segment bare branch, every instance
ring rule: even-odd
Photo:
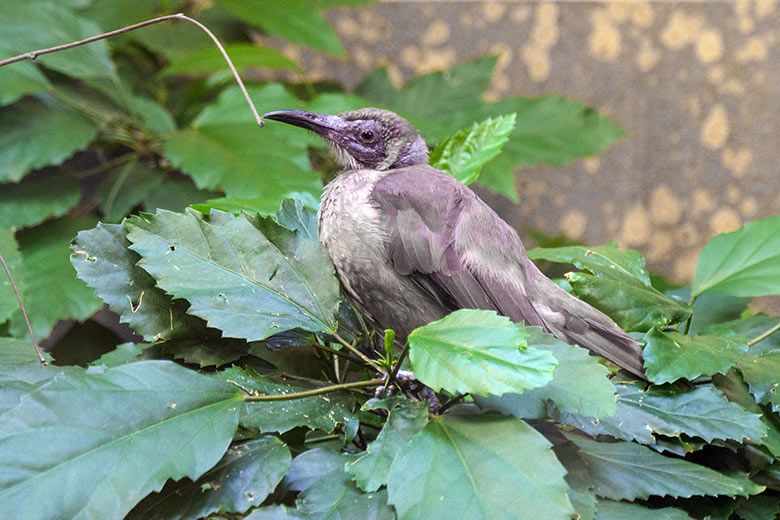
[[[44,49],[37,50],[21,54],[4,60],[0,60],[0,67],[10,64],[26,60],[35,60],[38,56],[68,49],[128,32],[140,28],[165,21],[176,19],[185,20],[197,26],[207,33],[220,51],[226,61],[238,84],[259,126],[264,127],[263,123],[236,69],[224,48],[214,34],[206,27],[196,20],[187,16],[182,13],[172,14],[152,19],[78,41]]]

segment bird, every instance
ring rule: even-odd
[[[517,232],[472,190],[450,175],[429,165],[429,149],[416,127],[393,111],[370,107],[330,115],[303,110],[280,110],[267,113],[261,117],[310,130],[325,140],[333,156],[344,169],[324,188],[318,213],[318,234],[331,259],[348,300],[379,330],[392,329],[402,342],[414,329],[440,319],[460,308],[492,310],[526,326],[537,326],[566,343],[579,345],[609,360],[639,378],[646,379],[640,342],[628,335],[610,317],[569,293],[543,274],[530,259]]]

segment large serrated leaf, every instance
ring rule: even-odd
[[[622,502],[616,502],[608,500],[598,500],[596,513],[594,519],[597,520],[624,520],[628,519],[635,520],[694,520],[686,512],[680,509],[669,507],[654,509],[638,504]]]
[[[665,295],[652,287],[644,258],[637,251],[620,249],[614,241],[597,247],[571,246],[552,248],[536,248],[529,251],[529,257],[533,259],[542,259],[555,262],[572,264],[585,272],[568,274],[566,278],[577,296],[609,315],[625,330],[646,332],[653,327],[663,328],[667,325],[683,321],[690,315],[690,307]]]
[[[345,0],[340,1],[326,0],[288,0],[282,3],[272,0],[258,0],[251,4],[237,0],[219,0],[219,3],[239,17],[251,24],[262,28],[270,34],[281,37],[290,42],[302,45],[346,59],[346,54],[336,33],[323,16],[322,10],[333,7],[356,5],[367,3],[369,1]]]
[[[247,428],[257,429],[262,432],[276,432],[283,433],[299,426],[331,432],[340,426],[346,426],[348,430],[356,426],[357,417],[352,411],[356,400],[347,392],[332,392],[327,394],[283,401],[257,402],[247,402],[243,405],[240,418],[241,425]],[[321,387],[303,380],[292,380],[260,374],[251,369],[241,369],[237,367],[232,367],[215,375],[219,380],[226,381],[261,395],[271,395],[288,394],[312,390]]]
[[[501,518],[544,518],[548,520],[568,520],[573,511],[567,495],[568,487],[564,480],[565,471],[552,452],[550,443],[522,420],[494,415],[462,415],[448,414],[434,419],[409,442],[404,450],[393,462],[388,479],[389,501],[395,506],[399,519],[425,518],[429,520],[450,519],[455,511],[462,518],[491,520]],[[446,478],[432,478],[435,474]]]
[[[698,495],[709,496],[725,496],[749,495],[760,493],[764,488],[749,481],[746,474],[728,475],[694,463],[661,455],[647,448],[631,442],[603,443],[574,436],[567,437],[575,443],[593,481],[595,493],[599,496],[616,500],[627,500],[646,499],[652,496],[689,497]]]
[[[776,327],[780,322],[780,317],[759,313],[746,318],[742,318],[734,320],[712,324],[704,329],[704,333],[726,336],[740,337],[747,341],[760,336]],[[772,334],[757,343],[753,344],[749,347],[749,354],[753,355],[765,353],[774,350],[780,350],[780,334]],[[702,299],[697,299],[697,303]]]
[[[645,337],[646,345],[643,352],[647,376],[653,382],[658,384],[674,381],[681,378],[694,379],[702,375],[712,375],[718,373],[724,373],[744,355],[748,348],[742,339],[710,335],[688,336],[678,332],[663,332],[653,328]]]
[[[505,116],[500,116],[493,119],[489,118],[457,133],[436,146],[431,153],[429,163],[434,167],[448,173],[466,185],[470,184],[478,179],[482,166],[487,163],[499,154],[510,133],[514,127],[516,115],[510,114]]]
[[[311,168],[308,155],[308,146],[321,146],[321,142],[312,136],[286,125],[269,125],[263,129],[258,126],[247,107],[241,91],[236,88],[229,88],[224,91],[216,101],[201,112],[191,126],[166,136],[164,146],[164,154],[174,165],[189,174],[200,189],[222,189],[227,195],[255,199],[257,207],[267,212],[276,211],[281,201],[294,192],[306,192],[318,198],[322,187],[321,175]],[[260,88],[249,88],[250,95],[258,101],[258,110],[275,110],[281,107],[293,108],[303,105],[279,84],[270,84]]]
[[[127,230],[124,225],[99,223],[94,229],[79,232],[72,246],[75,252],[71,256],[71,262],[79,277],[94,289],[96,295],[105,301],[113,311],[119,315],[121,321],[131,326],[135,332],[148,341],[168,340],[179,337],[195,336],[202,338],[207,335],[202,320],[186,314],[187,302],[173,299],[155,286],[155,280],[136,264],[142,257],[128,248],[131,244],[127,237]]]
[[[190,302],[189,313],[207,320],[209,325],[222,331],[225,337],[240,338],[251,341],[264,339],[281,331],[298,328],[315,332],[335,330],[338,304],[338,284],[330,259],[320,244],[297,235],[267,218],[256,221],[263,224],[262,232],[244,215],[237,217],[231,214],[213,211],[208,218],[193,210],[187,210],[184,215],[161,210],[158,214],[131,218],[126,222],[131,248],[143,257],[139,265],[157,280],[157,285],[176,298],[184,298]]]
[[[733,232],[721,234],[712,239],[704,248],[699,257],[692,286],[693,296],[710,292],[724,293],[739,296],[758,296],[780,294],[780,216],[775,216],[745,224],[743,228]]]
[[[238,71],[242,72],[249,68],[264,68],[278,70],[300,70],[300,65],[277,50],[271,47],[257,45],[249,43],[234,43],[223,46]],[[196,51],[185,57],[178,58],[162,71],[162,75],[195,74],[206,74],[226,72],[224,58],[219,49],[212,47],[210,48]]]
[[[291,459],[289,449],[278,439],[268,436],[231,446],[221,461],[197,480],[184,479],[178,482],[169,482],[160,492],[151,494],[138,504],[126,518],[130,520],[179,520],[204,518],[217,511],[224,513],[242,513],[264,501],[290,469]]]
[[[19,291],[24,292],[24,277],[22,265],[22,259],[18,245],[15,239],[15,233],[13,229],[5,228],[0,227],[0,251]],[[7,321],[13,314],[19,310],[19,304],[9,278],[3,268],[0,272],[0,323]]]
[[[321,449],[307,450],[295,458],[290,472],[285,481],[289,488],[301,491],[296,501],[296,508],[277,506],[255,509],[245,520],[320,520],[351,519],[391,520],[396,518],[392,509],[387,503],[387,491],[383,490],[368,494],[360,492],[344,469],[345,464],[354,459],[354,455],[342,454]]]
[[[550,248],[535,248],[528,251],[528,256],[532,259],[537,260],[541,259],[559,263],[567,263],[598,276],[608,278],[612,277],[620,279],[627,275],[649,286],[651,282],[644,257],[638,251],[627,249],[620,249],[615,241],[594,247],[576,246],[569,246]]]
[[[756,355],[749,355],[745,356],[737,362],[736,366],[742,374],[745,382],[749,385],[750,391],[759,403],[770,403],[776,406],[780,406],[780,349]]]
[[[388,411],[388,418],[380,433],[356,459],[345,466],[346,471],[352,475],[359,488],[367,492],[374,492],[387,483],[387,478],[393,461],[415,434],[421,430],[428,422],[428,403],[424,401],[398,401],[390,404],[370,401],[363,406],[362,410],[372,410],[385,407]]]
[[[84,148],[97,136],[99,129],[98,125],[78,112],[59,103],[51,102],[47,104],[37,100],[26,99],[10,107],[0,109],[0,165],[0,182],[16,182],[22,179],[29,171],[52,164],[59,164],[79,150]]]
[[[528,334],[505,317],[497,315],[494,311],[463,309],[454,312],[442,319],[416,329],[409,335],[410,357],[415,376],[422,382],[437,391],[443,389],[452,392],[471,393],[481,396],[515,393],[545,385],[552,379],[552,371],[558,363],[551,352],[527,347],[526,342]]]
[[[78,182],[59,169],[46,169],[26,176],[21,182],[14,184],[6,184],[0,185],[0,228],[5,227],[23,228],[36,225],[51,217],[59,217],[65,214],[77,204],[81,197],[81,190]]]
[[[528,346],[542,350],[549,350],[559,362],[559,366],[555,368],[552,380],[545,386],[526,391],[521,394],[506,394],[500,397],[492,396],[485,398],[475,397],[475,401],[482,407],[523,418],[547,418],[547,402],[552,401],[559,410],[574,413],[579,413],[598,418],[611,417],[615,412],[615,386],[608,380],[609,370],[584,349],[574,345],[569,345],[546,333],[537,327],[524,327],[529,334]]]
[[[145,361],[108,369],[104,372],[75,375],[60,375],[23,397],[19,405],[0,416],[0,511],[4,517],[43,519],[56,517],[78,519],[122,518],[144,495],[161,488],[168,478],[199,477],[217,462],[228,447],[236,428],[241,397],[239,391],[227,383],[215,381],[167,361]],[[79,485],[62,485],[69,480]]]
[[[712,386],[700,386],[690,391],[676,394],[655,389],[644,391],[633,385],[617,385],[617,410],[613,417],[595,420],[580,413],[562,414],[559,421],[572,425],[593,436],[608,435],[625,440],[636,440],[644,444],[655,443],[655,434],[676,437],[682,434],[699,437],[710,443],[714,439],[727,440],[731,439],[741,442],[745,439],[760,441],[766,434],[766,428],[761,421],[761,416],[747,411],[738,405],[730,402]]]
[[[20,62],[8,65],[3,68],[3,74],[0,74],[0,106],[9,105],[25,95],[34,94],[50,90],[52,87],[45,75],[32,63],[28,62]],[[0,48],[0,60],[11,57],[16,53],[8,52]]]
[[[2,39],[0,46],[7,54],[19,54],[81,40],[102,33],[100,27],[91,21],[76,15],[60,2],[0,0],[0,10],[4,14],[0,19],[0,32]],[[75,78],[102,79],[117,79],[115,68],[108,55],[108,45],[106,41],[98,41],[63,52],[52,53],[41,57],[37,60],[47,67]],[[55,136],[53,131],[48,137]]]
[[[25,282],[25,289],[22,295],[36,338],[41,339],[47,337],[58,320],[72,318],[83,321],[96,312],[102,304],[85,283],[77,278],[69,260],[69,244],[78,231],[95,226],[94,218],[73,218],[63,217],[17,234],[22,255],[23,275]],[[20,337],[28,333],[20,311],[16,312],[11,321],[11,331],[15,336]]]

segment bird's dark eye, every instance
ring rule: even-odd
[[[375,137],[374,133],[369,131],[361,131],[360,136],[361,140],[367,143],[372,143],[370,142],[374,141]]]

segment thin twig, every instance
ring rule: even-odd
[[[371,359],[339,335],[337,331],[333,330],[328,332],[340,343],[360,358],[360,359],[379,373],[382,373],[382,369],[375,361]]]
[[[452,398],[447,401],[436,410],[437,415],[442,415],[445,411],[465,398],[467,394],[460,394]]]
[[[224,48],[214,34],[205,26],[196,20],[181,13],[163,16],[135,24],[119,29],[74,42],[43,49],[28,52],[9,58],[0,61],[0,67],[25,60],[35,60],[38,56],[69,49],[124,33],[147,26],[165,21],[176,19],[185,20],[201,28],[212,40],[218,48],[225,59],[239,86],[259,126],[264,127],[263,123],[236,69]]]
[[[341,390],[361,388],[373,386],[382,386],[383,380],[370,380],[368,381],[359,381],[328,386],[311,390],[301,392],[286,394],[264,395],[244,395],[243,399],[248,402],[280,401],[297,399],[314,396]]]
[[[29,318],[19,292],[9,268],[6,263],[1,253],[0,256],[0,262],[5,270],[20,307],[29,332],[30,337],[37,355],[42,365],[47,365],[47,362],[43,356],[34,335]]]
[[[402,351],[391,372],[388,376],[385,384],[384,389],[386,391],[395,379],[399,370],[409,351],[409,342],[407,341],[404,345]]]
[[[687,335],[689,332],[693,316],[693,307],[694,303],[696,300],[697,296],[695,294],[691,299],[689,303],[689,307],[691,308],[691,313],[687,319],[684,327],[683,334]]]
[[[747,342],[747,344],[749,347],[754,345],[762,341],[780,330],[780,323],[779,323],[773,327],[755,338]]]

